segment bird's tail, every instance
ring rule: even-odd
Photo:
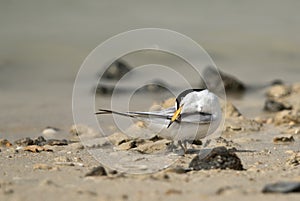
[[[99,109],[98,112],[94,113],[97,115],[108,114],[115,114],[128,117],[134,118],[135,116],[126,112],[119,112],[111,110],[103,109]]]

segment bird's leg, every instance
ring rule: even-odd
[[[175,145],[173,140],[167,147],[168,151],[174,152],[172,151],[174,151],[176,146]]]
[[[187,151],[187,147],[186,140],[183,140],[183,142],[180,140],[178,140],[178,143],[180,147],[181,147],[184,152],[184,155]]]

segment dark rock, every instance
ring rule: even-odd
[[[54,145],[59,146],[61,146],[68,145],[68,141],[65,139],[60,140],[56,139],[48,139],[46,144],[52,146],[56,146]]]
[[[276,80],[271,81],[271,86],[278,85],[283,85],[284,83],[285,82],[279,79],[274,79]]]
[[[156,93],[163,92],[170,88],[166,83],[160,80],[154,80],[150,82],[144,86],[138,89],[137,92],[151,92]]]
[[[125,61],[117,60],[109,66],[103,74],[101,78],[101,79],[112,80],[118,81],[119,80],[127,73],[131,70],[131,68]],[[114,83],[113,85],[109,84],[99,84],[96,89],[96,93],[104,95],[109,95],[113,93],[114,89]]]
[[[63,140],[53,139],[46,140],[43,136],[39,136],[38,138],[32,139],[28,137],[20,139],[15,141],[15,145],[16,144],[20,146],[26,146],[35,145],[39,146],[50,145],[52,146],[57,145],[68,145],[68,141],[64,139]]]
[[[262,192],[265,193],[287,193],[300,192],[300,182],[278,182],[276,183],[268,184],[263,188]]]
[[[104,72],[105,73],[101,76],[106,79],[118,80],[120,79],[127,73],[131,70],[131,67],[124,61],[118,60],[111,64],[110,67]]]
[[[291,106],[287,106],[284,104],[278,101],[272,99],[268,99],[265,101],[264,110],[267,111],[272,112],[276,112],[284,110],[289,110],[293,108]]]
[[[47,144],[47,140],[42,136],[40,136],[38,137],[34,139],[33,138],[33,143],[34,145],[43,146]]]
[[[209,66],[205,68],[203,72],[203,77],[207,78],[205,79],[206,83],[205,84],[210,90],[214,91],[215,88],[218,91],[219,86],[221,86],[221,82],[223,82],[225,89],[226,93],[240,93],[244,92],[246,88],[244,84],[239,80],[233,76],[229,74],[223,72],[219,70],[218,72],[215,67],[213,67]],[[221,77],[222,80],[220,80],[220,75]]]
[[[294,136],[276,136],[278,137],[274,137],[273,140],[274,143],[281,143],[294,142],[295,141],[293,137]]]
[[[20,146],[25,146],[34,145],[34,142],[31,138],[27,137],[25,138],[23,138],[15,141],[14,143]]]
[[[191,144],[198,145],[198,146],[203,144],[201,140],[198,140],[196,139],[192,141]]]
[[[85,177],[90,176],[106,176],[107,174],[107,173],[104,167],[103,166],[99,166],[94,168],[84,176],[87,176]]]
[[[2,146],[6,147],[10,147],[13,145],[6,139],[0,139],[0,148]]]
[[[114,89],[114,87],[110,87],[101,85],[98,85],[96,89],[96,93],[98,94],[109,95],[113,93]]]
[[[156,135],[152,137],[148,140],[155,142],[163,139],[163,138],[157,135]]]
[[[188,166],[194,170],[199,170],[220,169],[227,169],[240,170],[244,170],[241,161],[235,153],[231,150],[224,147],[216,147],[211,150],[207,155],[202,158],[199,157],[199,155],[195,156],[190,163]]]

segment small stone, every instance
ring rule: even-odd
[[[134,140],[132,141],[127,142],[120,144],[117,148],[117,150],[127,150],[137,147],[136,141]]]
[[[109,66],[105,72],[103,73],[102,78],[114,80],[118,80],[120,79],[127,73],[131,70],[131,68],[126,62],[121,60],[117,60]]]
[[[290,122],[299,123],[300,123],[300,111],[298,110],[285,110],[281,111],[277,113],[276,114],[274,118],[274,123],[277,125],[285,124],[289,124]]]
[[[70,158],[69,158],[65,156],[61,156],[54,158],[54,161],[57,162],[71,162]]]
[[[103,166],[99,166],[92,169],[92,170],[85,175],[85,177],[92,176],[107,176],[107,173],[104,167]]]
[[[169,189],[164,193],[167,195],[178,194],[182,194],[182,191],[181,190],[173,189]]]
[[[166,139],[162,139],[164,140],[161,140],[153,142],[150,141],[146,143],[140,145],[136,148],[139,152],[143,153],[147,153],[147,154],[160,152],[166,150],[171,143],[171,141]]]
[[[47,145],[47,140],[42,136],[40,136],[34,139],[33,140],[33,145],[44,146],[46,143]]]
[[[4,147],[2,146],[7,147],[11,147],[12,146],[12,142],[11,144],[7,139],[0,139],[0,147]]]
[[[146,92],[157,93],[167,91],[165,90],[169,88],[168,84],[161,80],[155,80],[153,81],[152,81],[147,84],[147,83],[142,87],[137,90],[137,92]]]
[[[100,137],[101,135],[92,128],[89,127],[85,125],[77,124],[76,125],[72,125],[69,132],[71,132],[69,133],[75,137],[81,136],[82,137],[87,138],[91,138]]]
[[[113,144],[116,145],[116,146],[129,141],[131,139],[128,136],[122,133],[115,133],[111,135],[106,138]]]
[[[276,100],[271,99],[267,99],[265,102],[264,109],[265,111],[272,112],[276,112],[284,110],[288,110],[292,109],[292,107]]]
[[[40,146],[36,145],[28,145],[30,146],[26,146],[24,149],[24,151],[27,151],[37,153],[42,151],[46,151],[50,152],[54,150],[50,149]]]
[[[65,139],[60,140],[56,139],[51,139],[47,140],[47,145],[54,146],[63,146],[68,145],[68,141]]]
[[[274,137],[273,140],[274,143],[281,143],[294,142],[295,141],[293,137],[294,136],[276,136],[278,137]]]
[[[300,192],[300,182],[278,182],[276,183],[268,184],[263,188],[262,192],[265,193],[289,193]]]
[[[191,144],[198,145],[199,146],[203,144],[201,140],[198,140],[196,139],[192,141]]]
[[[273,98],[281,98],[286,96],[290,94],[291,92],[291,87],[286,85],[275,85],[270,88],[269,89],[266,94],[267,94],[268,97]]]
[[[59,128],[51,127],[52,126],[48,126],[42,130],[42,134],[48,138],[52,138],[55,137],[56,134],[61,131]]]
[[[293,152],[291,156],[289,156],[291,157],[287,159],[287,164],[292,166],[296,166],[300,165],[300,152]]]
[[[176,101],[176,98],[170,98],[162,102],[161,106],[166,109],[167,108],[174,106]]]
[[[228,101],[226,105],[226,111],[225,116],[226,118],[231,117],[237,117],[241,116],[241,114],[237,108],[230,102]]]
[[[53,164],[63,166],[73,166],[77,165],[82,167],[84,165],[80,163],[66,162],[56,162]]]
[[[15,141],[14,143],[20,146],[24,146],[33,145],[33,140],[31,138],[27,137],[25,138],[23,138]]]
[[[195,156],[192,160],[189,165],[189,168],[191,168],[194,170],[198,170],[219,169],[227,169],[240,170],[244,170],[241,161],[235,153],[230,149],[228,149],[224,147],[216,147],[211,150],[208,154],[203,157],[200,158],[199,155]]]
[[[205,84],[207,87],[208,88],[214,91],[218,91],[220,90],[219,86],[224,86],[225,88],[226,93],[242,93],[246,90],[246,86],[242,82],[232,75],[228,74],[216,69],[215,67],[209,66],[205,68],[203,72],[203,77],[205,77]]]

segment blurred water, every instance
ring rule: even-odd
[[[50,125],[66,129],[72,124],[72,91],[74,79],[81,64],[90,51],[103,41],[116,34],[133,29],[147,27],[155,27],[171,29],[187,35],[196,41],[208,51],[219,68],[235,75],[249,85],[261,85],[278,77],[289,83],[299,81],[300,64],[300,16],[298,10],[300,2],[295,0],[283,1],[276,0],[240,2],[231,0],[225,1],[160,1],[81,1],[77,0],[43,1],[34,0],[22,1],[11,1],[1,0],[0,5],[0,118],[0,137],[14,138],[21,135],[38,135],[41,129]],[[263,91],[248,93],[244,99],[234,100],[247,115],[254,116],[263,103]]]

